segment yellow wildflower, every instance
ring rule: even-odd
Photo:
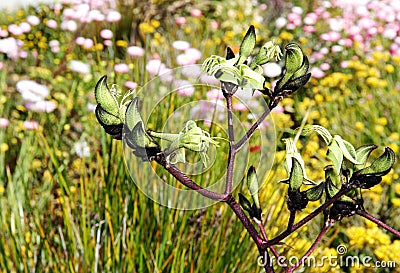
[[[377,119],[375,119],[375,121],[376,123],[381,125],[383,126],[387,125],[388,121],[385,117],[381,117]]]
[[[293,39],[293,35],[291,33],[284,31],[279,35],[279,37],[280,39],[285,40],[291,40]]]
[[[394,66],[390,64],[387,64],[385,67],[386,72],[389,73],[393,73],[394,71]]]
[[[360,131],[364,129],[365,127],[365,126],[362,122],[358,121],[355,123],[355,129],[358,131]]]
[[[5,152],[9,150],[9,147],[7,143],[2,143],[0,146],[0,152],[4,153]]]
[[[120,40],[116,41],[116,46],[121,47],[127,47],[128,46],[128,42],[124,40]]]
[[[379,125],[375,125],[374,128],[375,132],[379,133],[377,134],[382,134],[384,131],[384,127],[383,126],[378,124]]]
[[[399,141],[400,139],[400,134],[398,132],[394,132],[389,135],[389,139],[395,141]]]

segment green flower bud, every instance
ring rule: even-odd
[[[96,117],[101,126],[104,128],[106,133],[109,134],[115,139],[121,140],[122,138],[123,123],[121,122],[119,118],[111,114],[106,111],[98,104],[96,107],[95,112]]]
[[[370,144],[368,145],[364,145],[357,148],[356,153],[357,161],[359,161],[360,162],[359,167],[364,167],[372,151],[376,149],[378,146],[374,144]]]
[[[340,187],[341,184],[340,175],[339,175],[336,173],[334,168],[333,165],[329,165],[324,168],[325,174],[325,181],[328,181],[328,179],[332,182],[334,186],[339,187]]]
[[[328,177],[325,182],[325,187],[326,193],[329,199],[330,198],[331,198],[339,192],[339,188],[336,186],[334,182],[332,182],[331,177]]]
[[[306,136],[310,135],[315,132],[319,134],[323,139],[326,144],[329,145],[333,137],[332,136],[328,130],[322,126],[318,125],[305,125],[302,130],[301,133],[302,136]],[[295,132],[299,131],[298,130],[297,128]]]
[[[298,191],[303,183],[304,175],[302,167],[298,160],[294,157],[292,157],[292,166],[289,179],[289,191]]]
[[[288,194],[287,205],[289,210],[292,211],[300,211],[305,208],[308,204],[308,200],[305,192],[295,191],[289,191]]]
[[[139,101],[138,97],[137,97],[133,99],[127,109],[125,115],[125,125],[130,129],[128,130],[133,130],[133,129],[139,122],[143,122],[142,118],[139,112],[138,105],[138,101]]]
[[[242,194],[240,193],[238,194],[239,198],[239,202],[242,208],[246,211],[250,213],[252,210],[251,204],[250,201]]]
[[[274,59],[277,61],[281,59],[282,53],[280,47],[273,41],[269,41],[262,46],[258,53],[254,58],[252,61],[250,68],[253,69],[258,65],[262,65]]]
[[[234,53],[230,47],[227,47],[226,58],[226,60],[234,59],[235,58],[235,54]]]
[[[336,186],[334,181],[333,183],[330,176],[326,179],[325,186],[325,190],[328,198],[332,198],[334,196],[340,191],[339,186]],[[347,202],[353,202],[353,198],[352,200],[350,197],[343,195],[345,196],[340,197],[340,199],[339,200]],[[340,186],[341,188],[341,185]]]
[[[138,97],[135,97],[130,103],[127,107],[125,117],[126,120],[125,125],[126,125],[125,130],[125,139],[128,146],[133,149],[135,154],[145,159],[158,153],[160,150],[158,143],[146,132],[143,123],[143,121],[138,108]]]
[[[286,62],[285,66],[287,73],[293,74],[300,69],[303,63],[304,57],[303,53],[301,49],[298,45],[294,43],[290,43],[285,47],[286,51]]]
[[[309,68],[309,63],[308,58],[304,55],[303,54],[303,59],[302,64],[299,69],[296,70],[293,74],[292,79],[297,79],[303,77],[308,72]]]
[[[199,152],[203,164],[207,167],[209,163],[209,158],[207,154],[210,143],[218,147],[218,142],[213,139],[208,132],[198,127],[195,121],[189,120],[185,125],[183,129],[179,134],[165,133],[160,133],[151,131],[147,131],[149,135],[169,142],[169,146],[165,149],[164,153],[171,159],[170,163],[174,164],[178,162],[185,162],[185,153],[183,148],[185,148],[195,152]]]
[[[395,162],[395,155],[393,151],[389,147],[385,147],[385,150],[383,154],[379,157],[369,166],[356,172],[353,176],[362,176],[360,175],[369,176],[383,176],[390,172],[391,169]]]
[[[252,70],[246,65],[238,65],[237,67],[239,70],[241,75],[242,81],[242,83],[238,85],[243,88],[249,88],[254,89],[261,90],[265,87],[264,86],[265,79],[262,74]]]
[[[118,94],[117,93],[114,86],[113,86],[111,90],[110,89],[107,84],[107,76],[104,76],[100,78],[95,87],[95,97],[98,104],[106,111],[110,114],[116,116],[120,115],[119,114],[119,105],[117,99]]]
[[[298,45],[294,43],[290,43],[285,47],[286,51],[286,60],[285,66],[286,70],[282,78],[278,81],[274,90],[274,93],[277,94],[283,91],[288,91],[293,92],[303,86],[308,81],[311,76],[311,74],[307,72],[309,68],[309,64],[308,59],[303,53],[301,49]]]
[[[125,126],[125,140],[128,146],[133,149],[135,155],[140,157],[144,160],[148,160],[152,156],[154,156],[161,151],[158,144],[147,134],[144,128],[142,121],[138,122],[132,130]]]
[[[239,58],[237,62],[237,64],[243,64],[245,60],[249,57],[253,50],[255,46],[256,42],[256,38],[255,29],[253,25],[251,25],[248,30],[240,46],[239,54]]]
[[[319,200],[322,196],[323,192],[325,188],[325,186],[324,182],[323,182],[318,185],[311,188],[305,191],[306,196],[309,201],[315,201]]]
[[[352,144],[347,141],[343,139],[338,135],[335,135],[334,138],[343,154],[344,157],[348,160],[354,164],[360,164],[362,163],[357,160],[357,154],[355,149]]]
[[[202,130],[201,128],[197,126],[196,122],[192,120],[191,120],[186,123],[184,130],[185,131],[180,138],[180,146],[191,150],[197,152],[203,152],[207,151],[208,148],[210,143],[216,145],[217,147],[218,143],[218,142],[212,139],[207,131]]]
[[[256,205],[256,207],[260,208],[260,203],[258,194],[259,184],[258,186],[258,181],[256,173],[254,166],[251,166],[248,171],[247,174],[247,186],[252,197],[255,205]]]

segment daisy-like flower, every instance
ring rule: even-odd
[[[139,57],[143,56],[145,54],[145,50],[143,48],[136,46],[131,46],[127,48],[127,52],[130,56]]]
[[[80,142],[75,142],[74,144],[74,148],[73,148],[75,153],[81,158],[86,158],[90,157],[90,149],[86,141],[82,141]]]
[[[49,89],[45,86],[37,83],[35,81],[29,80],[20,80],[16,85],[17,90],[21,93],[22,96],[25,101],[35,102],[44,100],[44,98],[48,96],[50,93]]]
[[[9,120],[5,118],[0,118],[0,128],[4,128],[8,127],[9,124]]]
[[[35,120],[28,120],[23,122],[23,127],[27,130],[35,130],[39,128],[39,123]]]
[[[68,64],[68,68],[73,71],[76,72],[83,74],[87,74],[90,73],[90,64],[75,60],[71,60]]]
[[[129,72],[129,67],[128,65],[124,63],[119,63],[121,64],[117,64],[114,66],[114,70],[119,73],[125,73]]]

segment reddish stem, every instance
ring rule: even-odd
[[[224,90],[224,94],[227,102],[228,122],[228,134],[230,145],[230,149],[228,159],[227,173],[226,180],[226,185],[225,194],[231,194],[232,192],[233,177],[234,171],[234,165],[236,154],[236,150],[234,147],[235,143],[234,138],[233,117],[232,110],[232,94],[225,91]]]
[[[180,182],[184,185],[191,189],[196,191],[200,194],[204,196],[213,200],[220,201],[222,201],[228,197],[224,194],[217,193],[203,188],[194,182],[194,181],[187,177],[187,175],[177,168],[175,166],[168,164],[164,156],[159,156],[161,157],[156,158],[156,162],[163,166],[167,171],[171,174]]]
[[[264,240],[267,241],[268,241],[268,238],[266,234],[265,229],[261,221],[257,221],[257,224],[260,230]],[[281,256],[279,254],[276,249],[272,246],[269,247],[269,248],[279,262]],[[287,267],[287,265],[283,260],[283,265]]]
[[[358,210],[356,213],[361,216],[375,223],[382,228],[390,232],[396,236],[400,238],[400,232],[389,226],[383,222],[371,215],[365,211],[361,210]]]
[[[333,224],[335,222],[331,222],[329,221],[324,224],[324,226],[315,240],[311,246],[301,259],[292,267],[288,268],[286,271],[287,273],[291,273],[296,269],[302,265],[303,265],[305,261],[311,254],[315,249],[321,240],[322,238]]]
[[[273,97],[268,105],[268,107],[265,111],[260,117],[251,127],[245,135],[236,143],[234,147],[236,151],[239,151],[246,143],[251,137],[262,122],[270,113],[272,109],[276,107],[280,100],[282,100],[282,97]]]
[[[345,187],[347,188],[342,188],[339,192],[330,199],[329,199],[322,205],[316,209],[311,213],[298,222],[299,223],[294,224],[290,230],[288,229],[283,232],[274,238],[268,241],[263,247],[263,248],[267,248],[273,245],[278,243],[282,240],[287,237],[293,232],[301,227],[314,218],[322,212],[326,210],[330,205],[336,201],[345,194],[352,190],[354,188],[352,187]]]

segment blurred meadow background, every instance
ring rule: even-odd
[[[357,146],[371,143],[390,147],[399,155],[400,129],[400,0],[306,1],[271,1],[113,0],[63,0],[52,3],[0,10],[0,272],[261,272],[256,262],[257,250],[239,222],[223,203],[197,211],[174,210],[161,206],[149,199],[136,188],[125,166],[121,143],[112,140],[97,123],[94,113],[95,102],[93,90],[98,79],[107,73],[110,83],[117,83],[121,89],[140,89],[147,81],[172,68],[201,62],[211,54],[223,55],[228,45],[237,52],[241,40],[250,23],[256,27],[258,46],[273,38],[283,47],[288,42],[298,42],[310,58],[313,76],[309,83],[292,97],[284,100],[272,113],[276,131],[277,151],[272,169],[261,190],[267,232],[271,238],[284,230],[288,216],[285,200],[286,187],[277,182],[286,177],[282,162],[285,156],[282,138],[299,126],[305,116],[307,124],[319,124]],[[337,255],[335,248],[341,243],[348,247],[347,255],[370,256],[375,260],[400,262],[400,240],[360,218],[352,217],[337,224],[322,241],[313,255]],[[400,230],[400,170],[398,162],[383,182],[364,194],[366,210],[396,228]],[[300,138],[297,144],[305,160],[309,178],[318,181],[324,178],[323,167],[328,163],[325,156],[326,148],[317,137]],[[276,247],[283,256],[302,255],[310,246],[320,227],[323,218],[318,218],[285,240],[286,245]],[[400,272],[400,268],[331,267],[327,264],[317,272]],[[222,99],[216,91],[199,94],[190,89],[180,94],[182,100],[205,98]],[[273,82],[282,74],[283,63],[270,63],[264,66],[265,75]],[[251,121],[238,100],[234,107],[246,123]],[[301,217],[317,206],[316,202],[297,217]],[[216,162],[218,168],[225,169],[225,161]],[[204,76],[201,81],[208,84],[214,80]],[[250,147],[250,154],[258,148]]]

